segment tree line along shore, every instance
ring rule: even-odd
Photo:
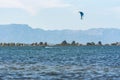
[[[120,42],[117,42],[109,44],[102,44],[101,40],[100,42],[99,40],[98,43],[92,42],[88,42],[85,44],[83,44],[73,41],[70,43],[69,43],[65,40],[60,43],[58,44],[49,44],[46,42],[38,42],[40,43],[37,42],[29,44],[23,43],[0,43],[0,46],[120,46]]]

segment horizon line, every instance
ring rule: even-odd
[[[47,31],[53,31],[57,30],[58,31],[67,30],[78,31],[82,30],[83,31],[94,29],[120,29],[120,28],[116,28],[112,27],[110,28],[106,27],[108,28],[100,27],[96,27],[83,29],[51,29],[39,28],[35,28],[28,24],[24,24],[23,22],[23,24],[17,23],[7,23],[5,24],[0,24],[0,26],[7,25],[25,25],[31,28],[32,29],[41,29]]]

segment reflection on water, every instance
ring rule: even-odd
[[[99,46],[85,46],[81,47],[53,47],[49,48],[39,47],[0,47],[0,80],[120,80],[120,47],[118,46],[110,46],[112,47],[104,46],[105,47]]]

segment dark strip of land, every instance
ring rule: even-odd
[[[87,42],[86,44],[82,44],[78,42],[73,41],[70,43],[69,43],[65,40],[60,43],[58,44],[49,44],[46,42],[42,42],[28,43],[12,43],[14,42],[8,43],[0,43],[0,46],[120,46],[120,42],[118,42],[107,44],[102,44],[101,40],[100,42],[99,40],[98,43],[92,42]]]

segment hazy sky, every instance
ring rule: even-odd
[[[34,28],[51,29],[51,30],[56,29],[73,29],[77,30],[79,29],[98,28],[120,28],[120,0],[0,0],[0,24],[9,24],[13,23],[22,24],[27,24]],[[80,17],[78,12],[79,10],[84,12],[85,13],[84,20],[80,20]]]

